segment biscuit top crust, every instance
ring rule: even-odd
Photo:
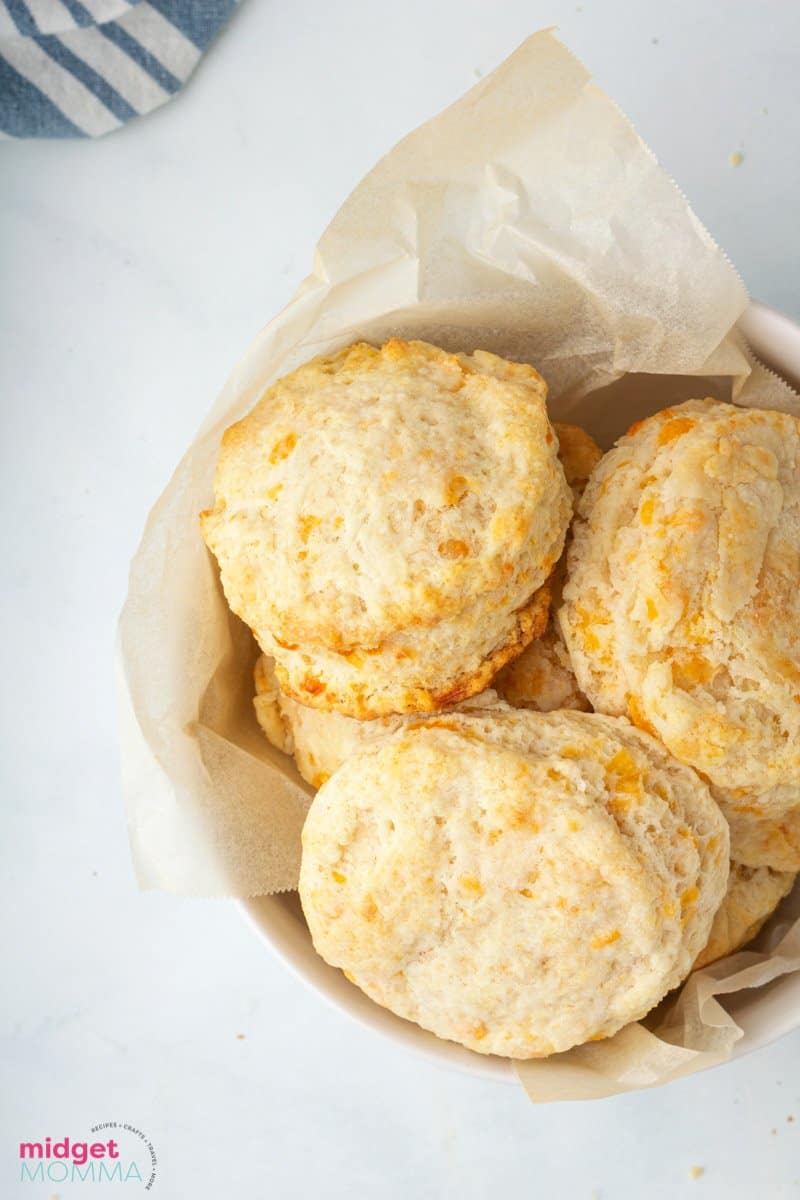
[[[432,625],[459,612],[476,598],[515,582],[531,593],[544,581],[558,555],[569,516],[567,488],[545,407],[546,383],[532,367],[506,361],[488,353],[449,354],[423,342],[392,340],[379,349],[360,343],[308,363],[271,386],[249,414],[225,433],[215,481],[216,505],[201,518],[205,539],[219,560],[223,585],[231,608],[258,633],[264,629],[286,644],[311,643],[342,653],[378,645],[395,630]]]
[[[487,1053],[535,1058],[607,1035],[647,1012],[686,974],[707,937],[728,880],[728,826],[702,780],[624,720],[586,714],[506,711],[442,714],[377,740],[351,756],[315,797],[304,828],[300,894],[316,949],[376,1000],[438,1034]]]
[[[701,770],[728,804],[746,803],[754,793],[763,812],[783,811],[800,802],[800,421],[780,412],[744,409],[707,399],[690,401],[636,424],[596,468],[580,504],[568,558],[568,579],[559,618],[580,686],[597,710],[630,716],[639,725],[654,732],[678,758]]]

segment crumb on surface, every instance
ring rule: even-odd
[[[245,1040],[246,1035],[242,1033],[237,1033],[236,1035],[236,1039],[239,1040]]]
[[[701,1177],[705,1172],[705,1168],[702,1166],[698,1166],[696,1165],[689,1168],[689,1175],[691,1179],[695,1180]]]
[[[789,1114],[786,1119],[788,1123],[792,1123],[795,1119],[793,1115]]]
[[[740,151],[736,151],[729,154],[728,159],[729,165],[733,167],[737,167],[741,165],[744,160],[744,156]]]

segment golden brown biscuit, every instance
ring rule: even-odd
[[[577,711],[591,711],[591,706],[578,686],[567,650],[556,623],[551,620],[542,636],[533,641],[519,657],[501,671],[491,684],[494,690],[511,705],[518,708],[530,708],[544,713],[566,708]]]
[[[503,613],[495,595],[480,599],[456,619],[439,622],[436,627],[403,631],[386,640],[380,648],[356,650],[344,656],[325,649],[283,645],[263,630],[258,639],[263,649],[276,659],[276,672],[282,691],[304,705],[365,720],[398,712],[434,712],[484,690],[498,671],[545,631],[549,617],[551,589],[548,580],[518,609]],[[487,629],[495,628],[496,645],[486,647]]]
[[[294,758],[301,774],[314,788],[319,788],[352,752],[372,737],[398,728],[406,717],[390,716],[363,721],[336,712],[312,708],[283,693],[279,687],[272,658],[262,656],[256,665],[254,706],[258,720],[271,743]],[[588,700],[579,692],[557,624],[550,620],[544,633],[535,638],[519,658],[501,670],[494,684],[511,705],[549,711],[560,708],[589,709]],[[602,453],[588,434],[579,427],[555,423],[553,427],[558,437],[560,458],[568,484],[577,499]],[[550,582],[536,593],[540,624],[544,623],[550,584],[557,581],[559,599],[563,556]],[[461,704],[465,707],[473,706],[486,707],[496,702],[495,692],[484,691]]]
[[[612,1033],[646,1013],[687,974],[708,935],[728,882],[728,827],[705,784],[652,739],[622,720],[575,712],[474,711],[417,720],[364,746],[317,792],[304,827],[300,895],[316,950],[380,1004],[436,1033],[478,1051],[520,1058],[541,1057]]]
[[[392,340],[379,349],[361,343],[307,364],[270,387],[250,414],[226,432],[216,475],[214,508],[202,516],[203,535],[219,561],[223,587],[231,608],[250,625],[263,649],[274,657],[281,689],[305,704],[365,718],[396,712],[431,710],[477,692],[539,632],[546,593],[537,597],[560,555],[571,511],[570,497],[545,409],[546,385],[535,369],[483,352],[452,355],[425,343]]]
[[[732,854],[736,861],[751,866],[768,865],[778,871],[800,871],[800,809],[795,808],[779,818],[764,817],[755,812],[727,806],[725,811],[730,827]]]
[[[693,969],[699,969],[738,950],[755,938],[781,901],[792,890],[797,872],[780,872],[766,867],[752,868],[732,861],[726,895],[714,919],[708,943],[696,960]]]
[[[315,788],[320,788],[348,757],[367,742],[395,730],[416,719],[416,715],[393,715],[362,721],[334,711],[328,712],[303,705],[283,693],[278,685],[272,660],[262,655],[257,662],[254,673],[256,692],[253,702],[257,719],[268,739],[276,748],[293,757],[301,776]],[[473,707],[483,708],[506,707],[490,689],[456,705],[454,711],[465,711]]]
[[[559,618],[579,685],[597,710],[629,715],[636,724],[655,733],[678,759],[695,767],[709,780],[714,795],[740,828],[752,821],[785,822],[800,806],[800,421],[780,412],[742,409],[710,400],[693,400],[636,424],[596,468],[581,501],[568,556],[568,577]],[[752,853],[745,859],[737,838],[736,859],[755,865],[776,865]]]
[[[603,455],[602,450],[587,431],[578,426],[561,422],[554,422],[553,427],[557,436],[559,445],[558,455],[563,467],[566,479],[576,501],[580,499],[591,475]]]
[[[529,707],[545,712],[565,708],[586,712],[592,708],[577,684],[569,655],[553,611],[551,616],[544,634],[532,641],[522,654],[500,672],[493,684],[497,692],[514,707]],[[587,432],[577,426],[555,422],[553,426],[559,440],[559,457],[576,503],[582,494],[593,470],[602,457],[602,451]],[[553,610],[560,605],[564,571],[564,554],[551,580]]]

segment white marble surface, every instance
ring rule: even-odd
[[[14,1146],[22,1138],[73,1132],[114,1117],[140,1125],[157,1145],[161,1164],[155,1194],[168,1197],[484,1198],[763,1197],[800,1195],[800,1033],[735,1064],[657,1091],[588,1105],[533,1108],[519,1090],[452,1074],[407,1056],[324,1007],[260,947],[232,904],[137,894],[130,868],[120,802],[111,677],[111,648],[130,558],[148,508],[251,333],[283,305],[308,267],[314,241],[353,183],[399,136],[453,99],[534,29],[552,23],[632,117],[759,297],[800,317],[797,231],[800,7],[792,0],[583,1],[412,0],[393,6],[362,0],[247,0],[183,96],[159,113],[99,143],[11,144],[0,150],[3,523],[3,858],[2,1117],[0,1195],[79,1196],[87,1187],[18,1185]]]

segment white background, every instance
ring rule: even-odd
[[[404,1198],[738,1198],[800,1195],[800,1033],[738,1063],[657,1091],[592,1104],[534,1108],[518,1088],[448,1073],[361,1030],[295,981],[255,938],[232,904],[137,893],[129,863],[118,776],[111,666],[115,621],[144,517],[229,370],[257,328],[282,307],[306,271],[317,236],[354,183],[397,138],[453,100],[537,28],[551,23],[637,124],[758,297],[799,317],[798,260],[800,6],[793,0],[649,0],[562,2],[247,0],[183,94],[159,112],[100,142],[6,144],[0,152],[3,556],[3,916],[1,1196],[15,1196],[15,1143],[46,1135],[80,1134],[92,1123],[119,1118],[139,1125],[154,1140],[161,1161],[156,1196],[198,1200],[247,1197]],[[25,1186],[20,1195],[82,1195],[87,1187]]]

